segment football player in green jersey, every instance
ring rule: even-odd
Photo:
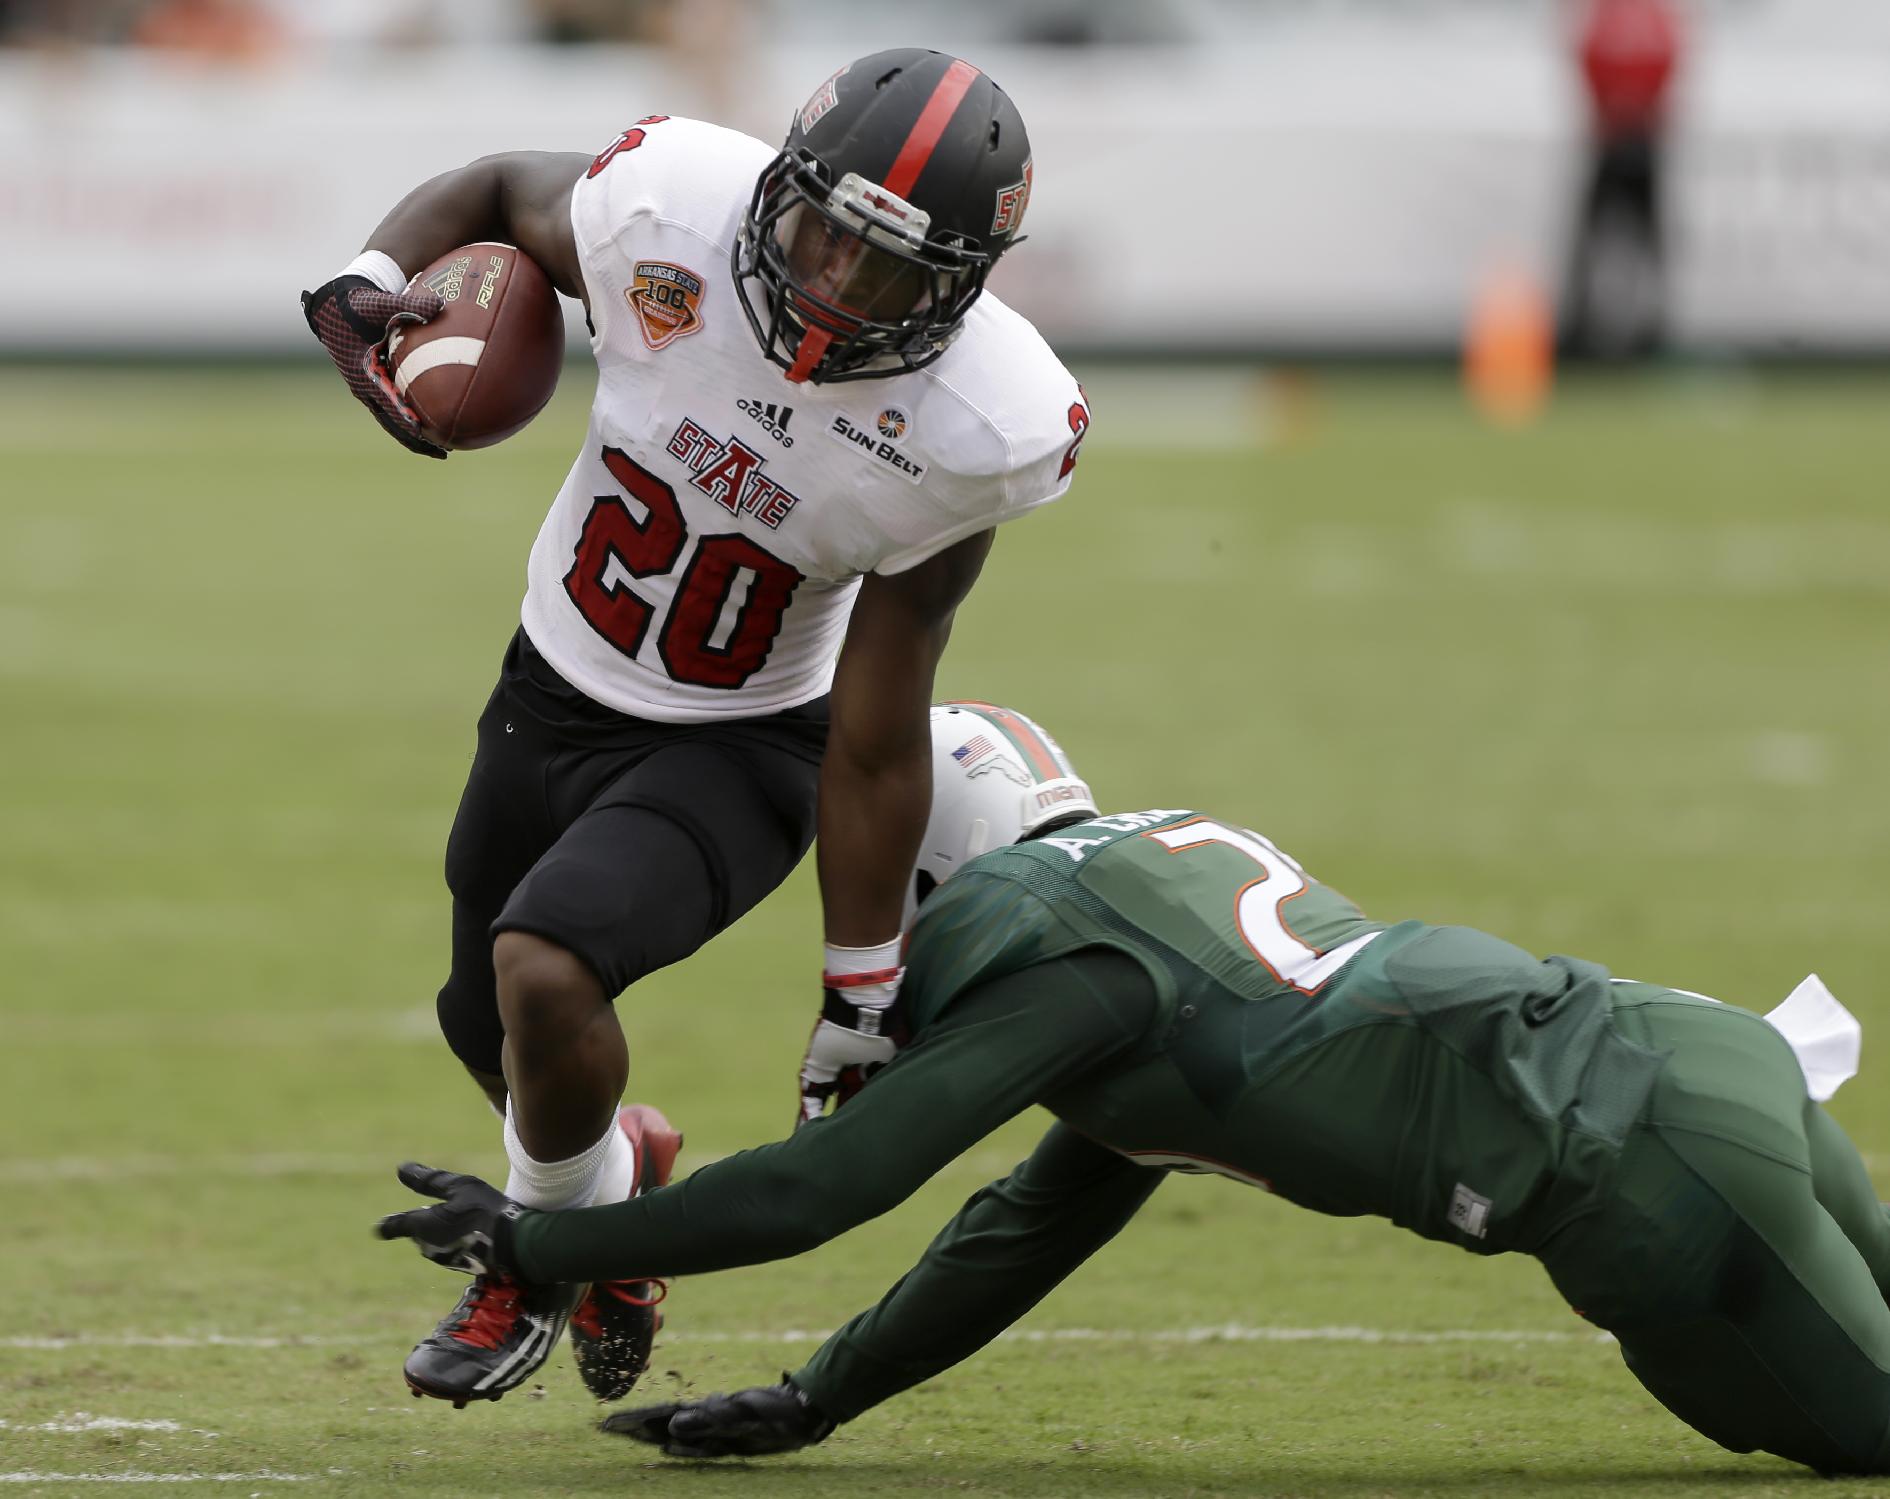
[[[1022,714],[961,703],[933,712],[938,791],[913,895],[926,903],[913,929],[900,999],[882,1029],[900,1051],[850,1103],[787,1138],[707,1166],[684,1181],[612,1206],[552,1214],[523,1210],[477,1179],[409,1165],[402,1181],[442,1202],[382,1220],[383,1237],[410,1237],[437,1263],[542,1282],[637,1279],[716,1270],[798,1254],[892,1208],[977,1140],[1033,1103],[1058,1119],[1026,1162],[970,1199],[908,1275],[779,1385],[614,1414],[605,1426],[689,1457],[791,1451],[973,1353],[1029,1309],[1125,1224],[1172,1169],[1221,1172],[1328,1214],[1374,1214],[1477,1253],[1531,1253],[1580,1315],[1617,1337],[1630,1370],[1677,1416],[1729,1449],[1762,1449],[1831,1473],[1890,1473],[1890,1223],[1856,1151],[1817,1101],[1854,1068],[1856,1022],[1811,980],[1792,1003],[1817,1007],[1842,1044],[1831,1077],[1766,1018],[1695,995],[1618,979],[1581,959],[1535,956],[1469,928],[1373,921],[1258,834],[1186,809],[1102,815],[1058,747]]]

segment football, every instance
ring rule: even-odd
[[[427,437],[449,450],[492,446],[520,430],[543,409],[556,389],[564,353],[563,323],[555,292],[541,267],[515,247],[492,242],[461,246],[430,265],[416,278],[440,295],[444,305],[432,322],[395,329],[388,343],[388,361],[397,389],[413,404]]]

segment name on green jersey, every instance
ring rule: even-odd
[[[1080,863],[1092,849],[1107,847],[1117,841],[1120,835],[1143,830],[1180,817],[1193,815],[1190,809],[1153,809],[1145,811],[1103,815],[1059,832],[1034,840],[1039,845],[1059,849],[1075,863]],[[1102,828],[1118,836],[1097,838],[1079,836],[1086,828]]]

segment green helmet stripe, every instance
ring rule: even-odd
[[[945,705],[973,713],[998,732],[1017,753],[1022,763],[1038,782],[1073,777],[1075,773],[1069,761],[1035,725],[1021,715],[993,704],[968,700],[956,700]]]

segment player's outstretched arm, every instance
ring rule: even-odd
[[[825,1001],[800,1070],[800,1124],[819,1116],[831,1097],[847,1095],[846,1075],[891,1058],[892,1046],[878,1023],[897,995],[905,891],[928,819],[932,789],[930,709],[935,670],[949,637],[953,615],[977,578],[994,540],[991,530],[962,540],[901,574],[866,576],[852,612],[831,695],[831,721],[819,788],[817,856],[827,947],[823,978]]]
[[[1152,988],[1118,984],[1100,989],[1074,959],[1054,959],[969,989],[845,1110],[788,1138],[717,1161],[676,1184],[609,1206],[562,1212],[528,1212],[489,1229],[483,1216],[469,1230],[458,1216],[398,1215],[383,1221],[380,1231],[456,1255],[466,1234],[485,1232],[508,1269],[532,1284],[647,1278],[707,1272],[782,1258],[809,1250],[894,1207],[969,1147],[1016,1114],[1135,1046],[1158,1017]],[[409,1172],[401,1180],[430,1196],[463,1183],[457,1178]],[[482,1215],[495,1204],[477,1197],[469,1204]],[[465,1206],[449,1193],[448,1210]]]
[[[966,1359],[1011,1326],[1121,1230],[1165,1178],[1165,1173],[1134,1163],[1058,1122],[1012,1175],[977,1192],[935,1239],[919,1262],[873,1307],[851,1319],[789,1378],[817,1407],[843,1422]]]
[[[875,1307],[857,1316],[825,1343],[805,1366],[773,1386],[616,1412],[602,1423],[602,1430],[657,1446],[670,1456],[688,1457],[754,1456],[793,1451],[824,1439],[839,1424],[965,1359],[1011,1325],[1124,1226],[1163,1179],[1163,1173],[1136,1165],[1058,1123],[1011,1176],[978,1192],[937,1237],[922,1260]]]
[[[488,240],[514,244],[539,264],[562,293],[583,299],[582,278],[569,211],[572,188],[591,160],[578,154],[521,152],[488,157],[430,180],[404,198],[372,234],[362,254],[334,278],[301,297],[305,317],[352,392],[390,435],[414,452],[442,459],[447,453],[422,434],[418,417],[386,369],[385,342],[398,325],[429,322],[442,304],[425,286],[409,286],[410,277],[459,245]]]

